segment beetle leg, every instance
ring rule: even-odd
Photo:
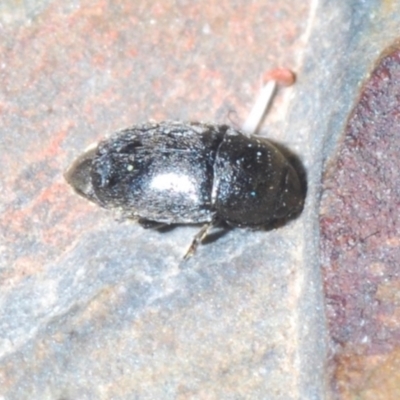
[[[163,230],[168,227],[168,228],[172,226],[169,224],[164,223],[146,219],[145,218],[141,218],[136,221],[145,229]]]
[[[183,259],[185,260],[189,258],[196,252],[197,248],[205,238],[207,236],[208,232],[216,223],[216,217],[209,222],[202,226],[202,227],[199,232],[195,235],[190,246],[187,251]]]

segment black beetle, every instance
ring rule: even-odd
[[[142,223],[181,224],[205,224],[194,240],[186,256],[193,253],[196,247],[206,235],[208,228],[222,221],[234,227],[269,228],[278,220],[286,219],[300,212],[303,206],[304,195],[298,174],[289,161],[269,140],[256,136],[248,136],[228,126],[189,122],[168,122],[142,124],[119,132],[87,151],[75,161],[66,174],[66,179],[77,193],[102,207],[121,211],[125,216],[137,219]]]

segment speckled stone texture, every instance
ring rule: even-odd
[[[353,393],[360,393],[365,398],[395,399],[400,397],[400,374],[396,371],[400,362],[399,354],[400,340],[400,305],[399,301],[400,275],[399,217],[400,191],[398,185],[400,174],[400,84],[400,45],[385,53],[362,88],[360,97],[346,126],[345,136],[335,160],[329,168],[325,179],[321,215],[322,251],[329,326],[335,348],[336,384],[338,391],[350,398]]]
[[[358,99],[360,87],[383,50],[392,44],[399,29],[400,8],[395,2],[355,1],[340,2],[210,1],[34,1],[16,2],[5,0],[0,3],[0,235],[0,399],[285,399],[330,399],[331,391],[327,352],[330,330],[326,329],[322,278],[320,272],[318,210],[323,164],[333,157],[351,109]],[[264,71],[277,66],[292,68],[298,74],[295,87],[280,92],[267,119],[268,136],[297,152],[307,171],[308,191],[306,207],[300,218],[273,232],[230,231],[201,247],[195,257],[182,265],[182,255],[199,227],[181,227],[165,233],[147,230],[129,221],[117,222],[112,214],[92,206],[71,192],[62,175],[66,167],[86,146],[112,131],[149,120],[180,119],[241,125],[259,89]]]

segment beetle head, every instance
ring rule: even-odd
[[[288,163],[286,167],[286,171],[282,175],[282,180],[278,198],[276,203],[274,217],[278,219],[286,219],[298,214],[302,210],[304,203],[304,191],[300,181],[299,176],[292,166]]]

